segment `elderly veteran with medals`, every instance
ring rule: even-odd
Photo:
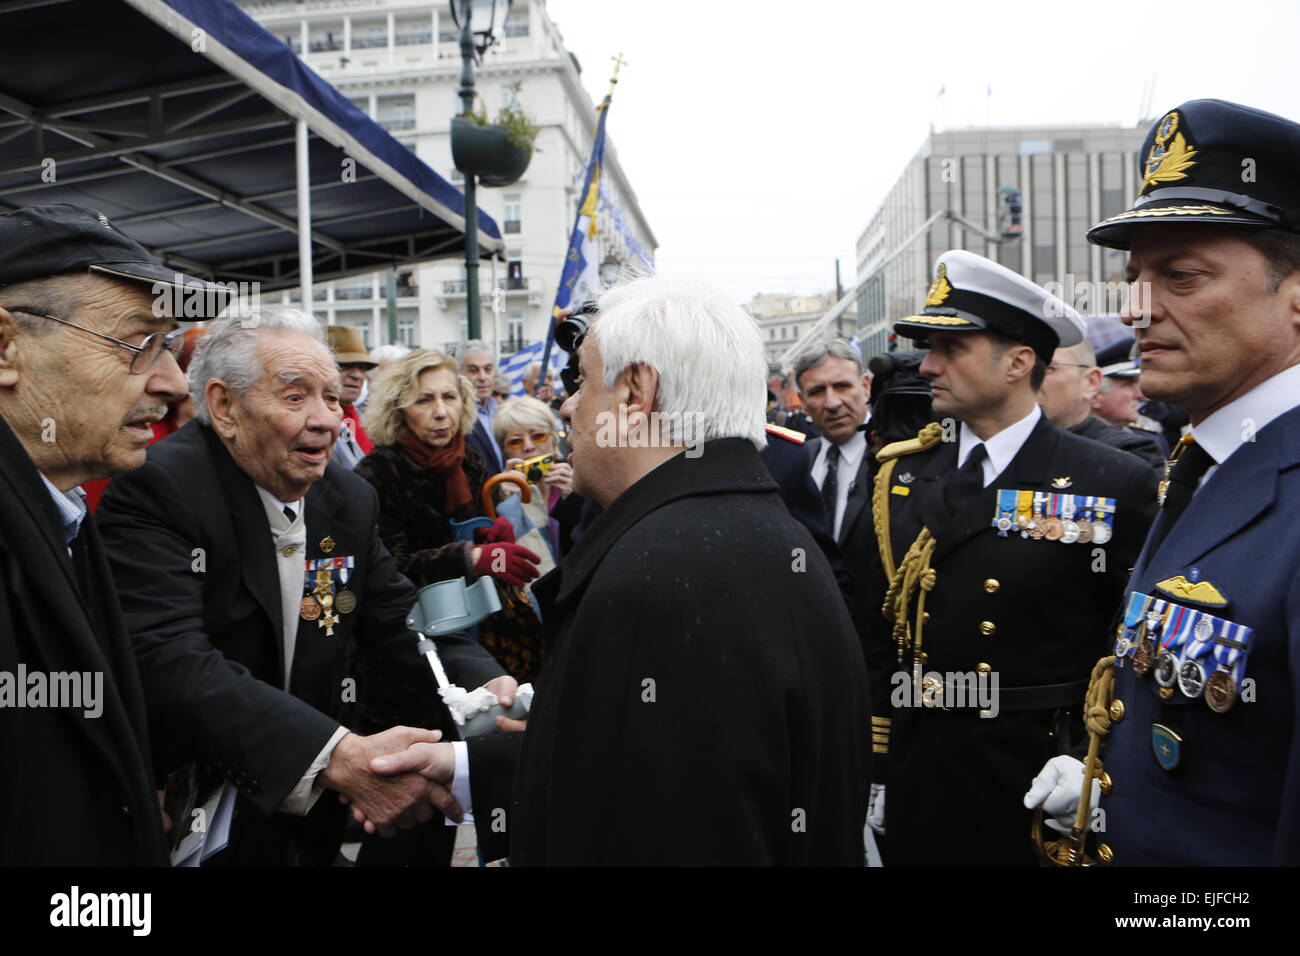
[[[246,316],[227,316],[212,324],[189,370],[199,418],[149,449],[145,466],[112,482],[98,512],[144,689],[159,771],[168,772],[196,764],[201,794],[223,785],[237,788],[229,845],[211,859],[214,864],[329,865],[335,861],[343,835],[344,797],[382,833],[430,819],[433,798],[451,802],[416,775],[380,779],[367,768],[372,755],[419,740],[436,740],[453,726],[405,619],[417,595],[377,536],[378,499],[368,482],[329,459],[342,424],[340,375],[316,317],[296,310],[262,308]],[[512,695],[515,684],[477,644],[455,636],[438,639],[445,668],[456,683]]]
[[[1071,746],[1090,670],[1154,511],[1155,474],[1137,458],[1061,430],[1042,414],[1035,398],[1055,350],[1082,341],[1083,321],[1069,306],[1018,274],[972,253],[952,250],[940,256],[923,312],[895,323],[896,332],[931,344],[919,372],[931,381],[935,420],[912,439],[881,448],[873,500],[880,556],[887,582],[872,593],[885,604],[878,638],[889,642],[893,663],[890,724],[874,728],[874,741],[889,754],[884,807],[887,865],[1032,865],[1031,812],[1009,803],[1023,792],[1025,774]],[[969,822],[956,834],[950,824],[957,817]]]
[[[1122,316],[1137,334],[1142,392],[1187,411],[1191,422],[1160,485],[1161,510],[1136,566],[1112,632],[1113,654],[1098,662],[1094,688],[1097,741],[1089,753],[1090,798],[1100,802],[1105,828],[1087,848],[1089,859],[1120,865],[1300,865],[1300,742],[1297,713],[1300,649],[1300,536],[1295,533],[1300,500],[1300,123],[1220,100],[1196,100],[1168,112],[1151,128],[1139,156],[1142,187],[1134,208],[1093,226],[1090,242],[1129,251],[1128,279],[1148,285],[1144,312],[1131,303]],[[1044,766],[1023,801],[1069,822],[1082,810],[1083,772],[1078,760],[1063,757]],[[1081,856],[1077,832],[1068,848]]]

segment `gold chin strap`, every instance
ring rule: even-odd
[[[886,619],[893,622],[893,637],[897,646],[899,665],[905,662],[907,648],[911,646],[913,653],[914,691],[920,693],[921,644],[924,615],[925,595],[935,586],[936,574],[929,565],[936,543],[929,529],[924,527],[899,564],[895,567],[890,529],[889,497],[892,478],[898,457],[931,449],[943,440],[943,427],[937,423],[930,423],[923,428],[916,438],[890,444],[881,449],[876,457],[883,465],[877,474],[873,494],[873,522],[883,567],[889,584],[882,612]],[[917,602],[915,636],[913,641],[907,610],[914,598]]]

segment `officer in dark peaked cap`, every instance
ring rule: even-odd
[[[1161,486],[1161,511],[1136,566],[1112,637],[1114,660],[1102,659],[1093,691],[1107,736],[1099,769],[1103,828],[1096,859],[1121,865],[1295,865],[1300,863],[1300,734],[1297,729],[1300,640],[1300,374],[1300,123],[1220,100],[1196,100],[1168,112],[1152,127],[1139,155],[1141,188],[1135,207],[1092,227],[1091,242],[1130,251],[1129,280],[1148,284],[1141,313],[1135,305],[1124,312],[1138,339],[1143,393],[1186,410],[1191,422]],[[1024,802],[1071,815],[1084,787],[1078,765],[1064,758],[1042,768]]]
[[[872,504],[885,580],[866,600],[884,599],[884,615],[873,638],[889,642],[893,664],[890,727],[874,728],[873,741],[889,748],[884,817],[887,840],[886,865],[1031,865],[1030,811],[1001,803],[1022,795],[1024,771],[1034,772],[1050,755],[1070,749],[1082,730],[1076,722],[1089,674],[1154,511],[1155,473],[1139,459],[1068,433],[1050,422],[1037,405],[1036,394],[1056,348],[1081,342],[1084,322],[1073,309],[1024,277],[970,252],[952,251],[941,256],[922,312],[896,322],[895,331],[931,345],[918,370],[931,382],[934,419],[917,437],[881,448]]]

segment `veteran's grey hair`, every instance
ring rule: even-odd
[[[330,352],[321,323],[312,314],[295,309],[269,306],[257,306],[234,314],[222,316],[208,326],[208,334],[201,339],[189,369],[188,382],[197,407],[197,417],[205,424],[211,424],[204,393],[207,382],[217,378],[227,383],[242,397],[260,378],[262,371],[258,353],[259,337],[268,333],[293,332],[304,334],[322,345],[326,352]]]

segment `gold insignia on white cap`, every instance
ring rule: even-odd
[[[935,279],[930,287],[925,302],[925,306],[936,306],[941,305],[951,292],[952,288],[946,277],[947,267],[942,261],[938,266]]]

